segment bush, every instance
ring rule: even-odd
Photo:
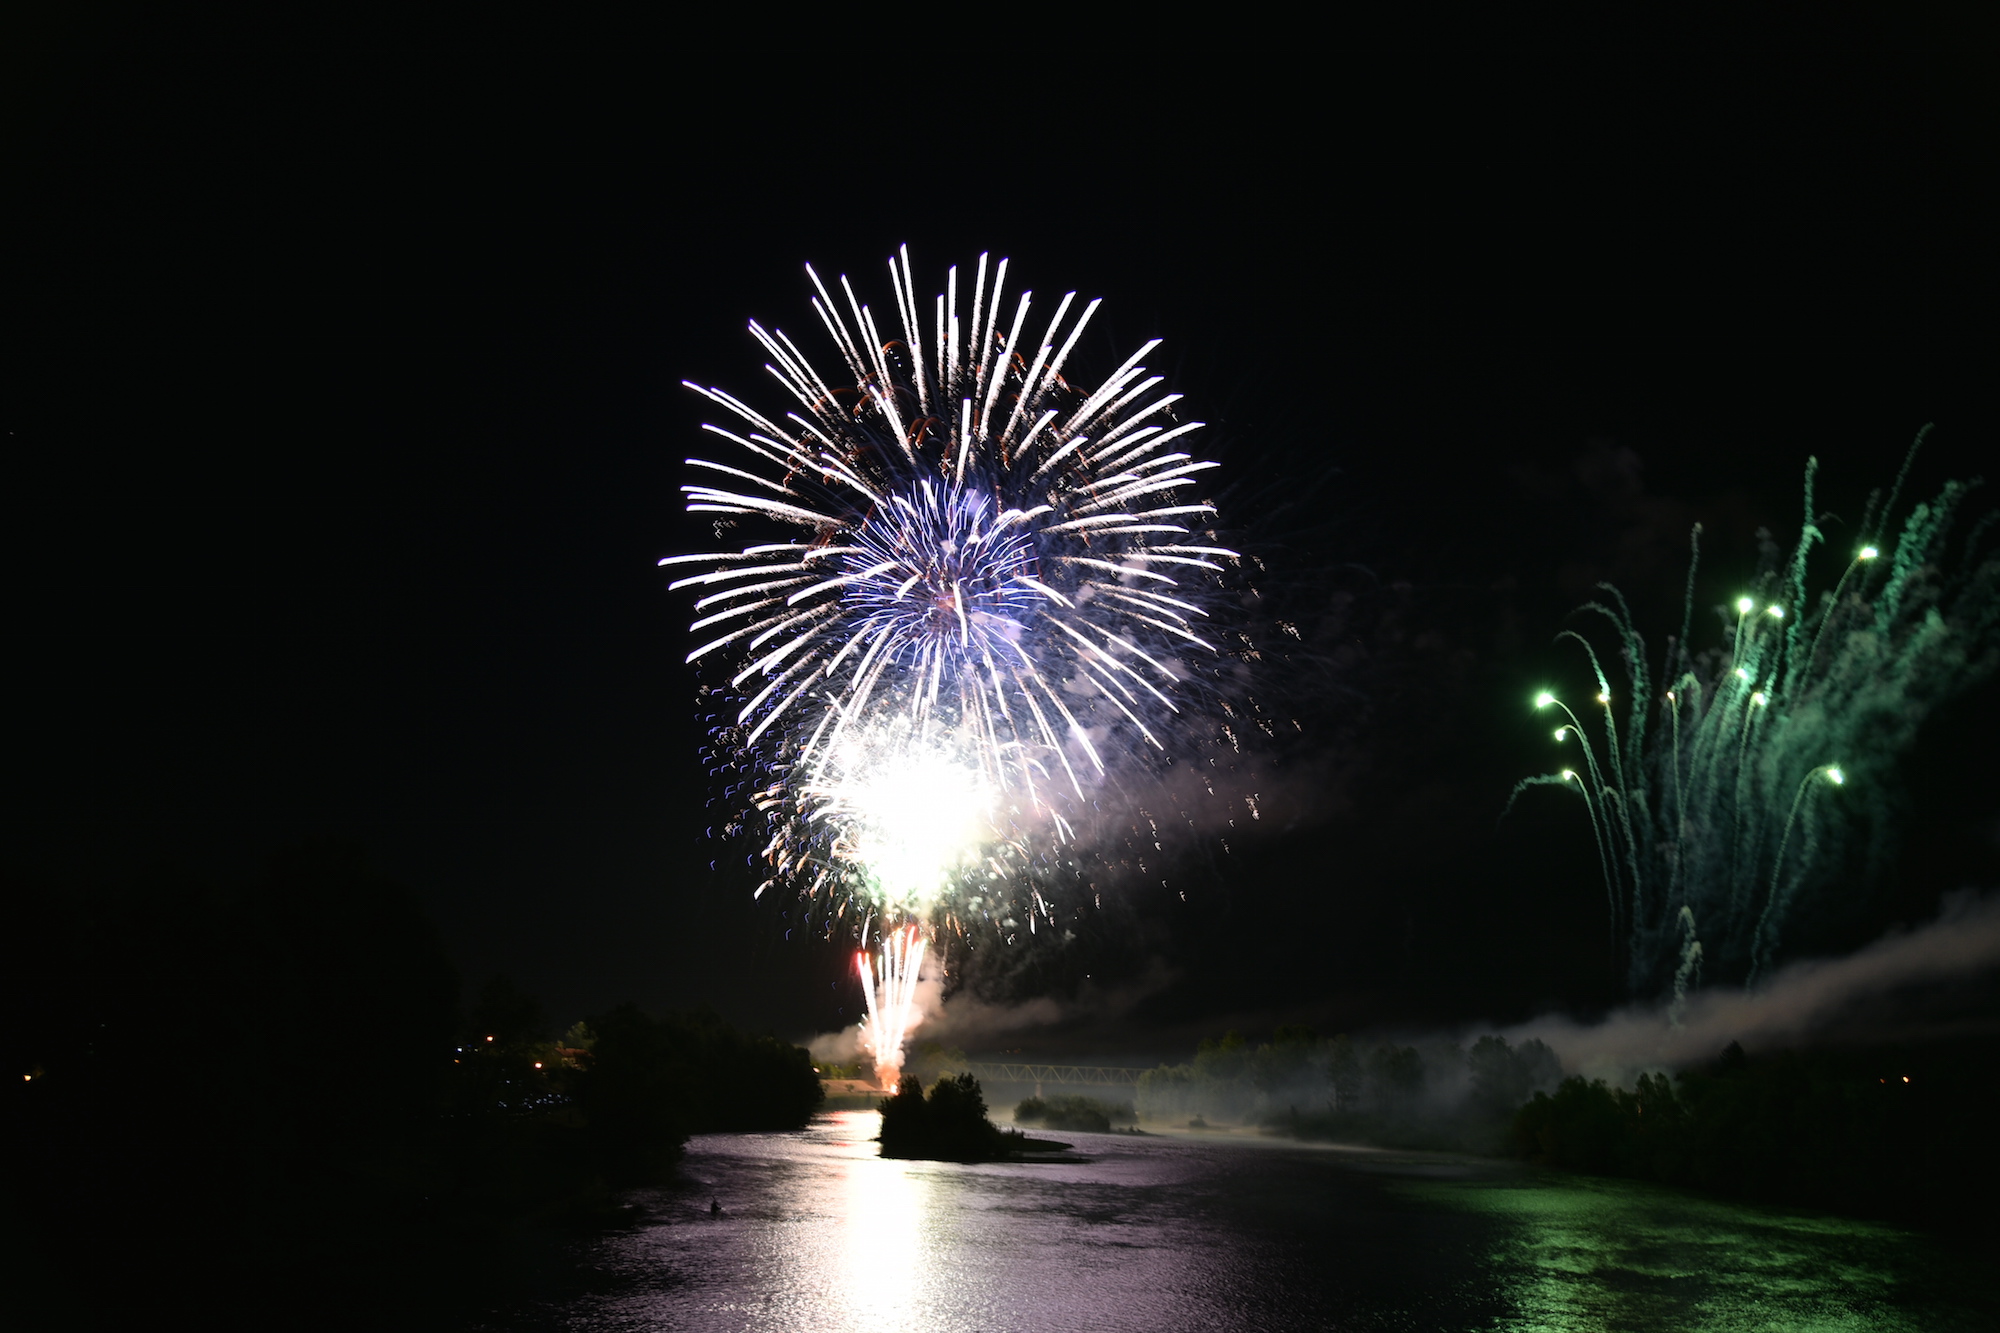
[[[1046,1099],[1028,1098],[1015,1108],[1014,1118],[1017,1123],[1039,1123],[1053,1130],[1076,1132],[1109,1132],[1114,1122],[1128,1124],[1135,1119],[1130,1105],[1103,1102],[1083,1096],[1065,1095]]]
[[[656,1180],[677,1160],[688,1137],[693,1133],[795,1129],[803,1126],[825,1098],[806,1049],[738,1031],[707,1011],[654,1019],[629,1003],[588,1021],[596,1041],[574,1083],[574,1100],[609,1173],[618,1181]]]
[[[990,1122],[978,1080],[969,1073],[939,1078],[927,1097],[915,1075],[905,1075],[896,1094],[881,1103],[882,1122],[880,1139],[883,1156],[959,1161],[987,1161],[1011,1155],[1024,1142],[1020,1134],[1003,1132]]]
[[[1573,1077],[1520,1108],[1510,1134],[1515,1154],[1541,1165],[1585,1172],[1638,1177],[1743,1198],[1899,1216],[1935,1223],[1956,1212],[1978,1208],[2000,1177],[2000,1166],[1982,1118],[1996,1093],[1992,1042],[1918,1048],[1781,1053],[1750,1060],[1736,1045],[1707,1068],[1641,1077],[1632,1092]]]
[[[1251,1047],[1236,1032],[1203,1043],[1192,1063],[1146,1070],[1137,1083],[1137,1110],[1148,1118],[1183,1124],[1188,1118],[1257,1124],[1266,1131],[1311,1139],[1482,1153],[1504,1152],[1513,1113],[1533,1091],[1555,1088],[1562,1071],[1552,1050],[1532,1038],[1515,1048],[1498,1036],[1481,1037],[1468,1052],[1435,1043],[1424,1049],[1394,1045],[1361,1047],[1344,1035],[1323,1039],[1303,1027],[1280,1027],[1270,1042]]]

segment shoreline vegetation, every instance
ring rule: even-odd
[[[1137,1116],[1130,1104],[1108,1102],[1077,1095],[1059,1095],[1048,1098],[1031,1097],[1020,1102],[1012,1113],[1016,1124],[1038,1124],[1050,1130],[1074,1132],[1136,1132]],[[1131,1127],[1125,1131],[1117,1127]]]
[[[1644,1073],[1631,1090],[1563,1073],[1552,1051],[1537,1040],[1515,1046],[1490,1035],[1463,1049],[1454,1045],[1360,1047],[1345,1036],[1326,1039],[1300,1028],[1280,1028],[1273,1040],[1253,1047],[1235,1032],[1202,1042],[1193,1062],[1149,1070],[1138,1081],[1139,1120],[1213,1132],[1237,1126],[1304,1140],[1515,1158],[1546,1169],[1647,1180],[1745,1202],[1817,1208],[1933,1229],[1994,1229],[1987,1204],[2000,1186],[2000,1157],[1986,1123],[1987,1109],[2000,1103],[2000,1039],[1987,1035],[1919,1042],[1748,1054],[1736,1043],[1704,1067]]]
[[[468,1310],[508,1304],[560,1270],[561,1237],[623,1222],[622,1188],[670,1180],[690,1133],[799,1129],[821,1107],[821,1085],[805,1049],[735,1028],[710,1011],[652,1016],[627,1003],[554,1034],[534,999],[497,977],[464,1004],[458,975],[412,894],[373,871],[352,847],[327,843],[278,857],[259,882],[235,891],[163,871],[112,894],[13,878],[0,902],[10,939],[32,941],[0,980],[13,1021],[2,1037],[18,1071],[0,1094],[0,1124],[18,1152],[0,1195],[0,1269],[23,1327],[129,1327],[167,1309],[201,1310],[206,1327],[254,1327],[307,1290],[317,1296],[301,1327],[454,1326]],[[106,1245],[135,1218],[170,1220],[107,1263]]]
[[[1512,1116],[1537,1091],[1554,1089],[1563,1078],[1560,1063],[1547,1045],[1533,1040],[1514,1047],[1500,1037],[1484,1037],[1467,1050],[1447,1045],[1358,1044],[1346,1035],[1324,1038],[1303,1027],[1280,1027],[1270,1041],[1253,1046],[1235,1031],[1201,1043],[1191,1063],[1159,1066],[1140,1075],[1136,1091],[1137,1119],[1201,1130],[1237,1123],[1308,1140],[1360,1142],[1385,1147],[1505,1156]]]
[[[2000,1156],[1991,1140],[1990,1111],[2000,1094],[1999,1044],[1990,1038],[1750,1055],[1733,1042],[1720,1058],[1703,1067],[1641,1076],[1631,1091],[1575,1076],[1524,1104],[1509,1127],[1512,1154],[1540,1166],[1583,1173],[1641,1179],[1744,1201],[1811,1207],[1931,1228],[1994,1230],[1990,1202],[2000,1184]]]

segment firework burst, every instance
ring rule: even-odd
[[[1068,842],[1105,777],[1171,760],[1183,710],[1216,646],[1202,622],[1231,551],[1217,541],[1199,475],[1214,466],[1187,451],[1197,429],[1141,362],[1159,344],[1149,341],[1093,387],[1079,387],[1064,374],[1100,303],[1064,295],[1043,322],[1029,292],[1006,294],[1007,261],[979,260],[968,285],[954,267],[924,320],[906,249],[889,261],[893,311],[881,320],[842,277],[838,301],[809,267],[813,305],[843,368],[825,375],[782,330],[749,324],[786,402],[767,411],[719,389],[688,384],[731,418],[704,428],[733,447],[730,462],[688,459],[704,478],[684,487],[690,513],[713,515],[718,539],[739,528],[755,539],[737,548],[662,560],[699,569],[672,586],[698,589],[694,630],[709,632],[688,660],[718,671],[733,714],[716,733],[718,754],[742,773],[766,833],[764,884],[796,888],[828,928],[844,917],[866,945],[871,923],[1049,916],[1052,909],[1028,868]]]
[[[1851,557],[1830,593],[1808,594],[1807,561],[1821,534],[1813,501],[1816,460],[1806,470],[1804,519],[1797,547],[1782,565],[1772,547],[1764,569],[1729,609],[1723,644],[1700,654],[1688,648],[1696,570],[1691,561],[1682,633],[1668,642],[1658,695],[1647,666],[1647,649],[1618,590],[1601,584],[1611,601],[1581,607],[1611,624],[1629,682],[1615,691],[1594,644],[1575,630],[1559,635],[1582,648],[1595,682],[1594,698],[1580,716],[1552,691],[1536,696],[1535,707],[1561,713],[1553,739],[1579,755],[1580,767],[1527,779],[1514,789],[1558,785],[1581,796],[1596,838],[1613,931],[1625,935],[1630,987],[1640,994],[1670,988],[1677,1004],[1702,977],[1753,982],[1772,967],[1788,928],[1805,908],[1832,909],[1825,892],[1840,876],[1863,882],[1887,859],[1896,767],[1932,710],[1990,675],[2000,657],[2000,558],[1980,550],[1993,515],[1974,526],[1952,559],[1948,540],[1968,487],[1955,482],[1908,514],[1892,541],[1887,522],[1904,477],[1885,502],[1872,497]]]

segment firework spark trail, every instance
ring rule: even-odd
[[[906,1039],[918,1018],[915,1007],[915,989],[928,945],[918,926],[911,924],[884,936],[871,971],[869,955],[865,950],[856,953],[856,965],[866,1000],[867,1016],[862,1026],[861,1043],[873,1056],[878,1086],[892,1092],[898,1087]]]
[[[789,404],[766,412],[720,389],[689,385],[735,420],[704,428],[740,450],[734,464],[688,459],[710,477],[684,486],[689,510],[778,539],[660,562],[700,568],[671,586],[699,589],[693,628],[712,632],[687,660],[724,667],[736,709],[726,743],[762,776],[753,801],[771,829],[764,889],[787,882],[839,913],[851,902],[891,919],[919,916],[970,886],[951,907],[959,914],[1011,916],[1015,896],[1048,907],[1008,882],[1027,848],[1065,840],[1106,772],[1170,754],[1197,660],[1216,651],[1201,625],[1220,572],[1237,554],[1216,542],[1198,475],[1213,467],[1184,448],[1202,422],[1176,420],[1177,401],[1141,363],[1158,341],[1143,346],[1093,389],[1077,388],[1062,373],[1099,304],[1064,296],[1044,326],[1030,320],[1033,293],[1005,293],[1006,264],[979,259],[967,308],[960,272],[950,269],[925,329],[906,250],[890,260],[892,313],[882,321],[841,278],[839,300],[808,266],[813,306],[847,373],[823,375],[784,331],[750,325]]]
[[[1655,700],[1642,639],[1618,590],[1599,584],[1612,600],[1579,608],[1611,621],[1630,682],[1621,726],[1611,684],[1592,643],[1572,630],[1558,636],[1579,644],[1593,672],[1602,741],[1551,691],[1536,696],[1537,708],[1559,707],[1567,720],[1554,739],[1583,745],[1585,770],[1529,777],[1514,789],[1559,784],[1583,797],[1597,844],[1615,933],[1625,932],[1629,986],[1642,995],[1670,985],[1677,1008],[1705,969],[1713,978],[1753,982],[1772,969],[1787,925],[1805,905],[1830,906],[1822,893],[1835,879],[1855,827],[1868,828],[1868,872],[1878,869],[1892,840],[1882,793],[1929,712],[1991,674],[2000,653],[2000,558],[1978,550],[1994,516],[1986,516],[1961,543],[1955,572],[1946,552],[1953,520],[1969,488],[1953,481],[1931,502],[1915,506],[1891,545],[1887,525],[1898,492],[1871,498],[1858,545],[1831,593],[1807,595],[1807,557],[1823,536],[1814,522],[1815,460],[1806,467],[1804,521],[1798,545],[1782,568],[1773,560],[1736,604],[1726,646],[1696,655],[1687,645],[1696,564],[1691,560],[1682,633],[1669,641],[1661,678],[1672,684]],[[1855,788],[1879,793],[1858,803],[1838,799]],[[1648,714],[1657,708],[1657,727],[1648,735]]]

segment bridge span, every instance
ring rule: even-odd
[[[1146,1072],[1144,1068],[1026,1063],[968,1062],[964,1067],[983,1083],[1034,1084],[1036,1097],[1042,1096],[1044,1085],[1136,1088],[1139,1076]]]

